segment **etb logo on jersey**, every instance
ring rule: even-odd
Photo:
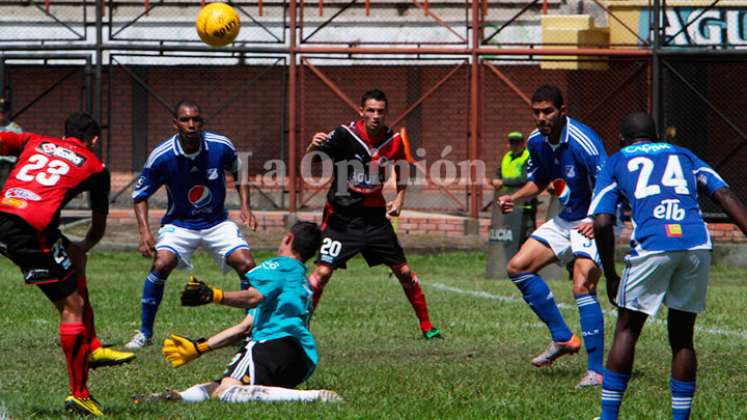
[[[202,185],[194,185],[188,192],[188,199],[191,204],[195,207],[199,208],[204,207],[210,204],[212,200],[212,193],[210,189],[206,186]]]

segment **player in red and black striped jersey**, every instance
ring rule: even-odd
[[[333,181],[327,196],[322,227],[323,240],[316,269],[309,279],[314,291],[314,306],[316,306],[325,286],[336,268],[345,268],[347,261],[360,252],[370,266],[386,264],[398,278],[419,320],[421,330],[426,339],[441,337],[441,333],[430,322],[426,300],[415,273],[410,269],[396,234],[388,217],[398,217],[403,205],[407,183],[397,181],[397,193],[394,200],[387,203],[382,192],[388,166],[393,166],[395,177],[400,179],[399,166],[392,163],[405,160],[405,148],[400,135],[384,125],[388,108],[386,95],[378,90],[372,90],[362,95],[360,113],[361,119],[339,127],[329,133],[315,133],[306,153],[319,152],[334,160]]]
[[[65,409],[82,414],[102,415],[101,407],[90,395],[86,385],[89,367],[126,363],[134,359],[134,354],[103,348],[95,333],[93,312],[88,299],[85,272],[86,253],[99,242],[105,232],[111,174],[91,150],[98,139],[100,128],[97,122],[87,114],[76,113],[69,116],[65,124],[65,137],[57,138],[28,133],[0,132],[0,154],[17,156],[18,160],[0,195],[0,252],[20,267],[26,283],[37,285],[60,311],[60,342],[66,357],[71,393],[65,400]],[[84,190],[90,193],[92,216],[91,227],[82,241],[73,244],[59,231],[60,210],[73,198]]]

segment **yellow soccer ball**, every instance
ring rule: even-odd
[[[196,27],[199,36],[202,41],[213,47],[222,47],[233,42],[239,33],[240,27],[240,21],[239,16],[233,7],[225,3],[210,3],[203,8],[197,16]]]

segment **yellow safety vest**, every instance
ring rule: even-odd
[[[504,155],[501,164],[501,176],[503,183],[506,187],[521,187],[526,183],[527,179],[526,169],[529,158],[529,153],[527,148],[524,148],[523,152],[517,157],[513,157],[511,152],[509,151]],[[525,210],[533,210],[537,202],[534,199],[526,202],[523,206]]]
[[[513,158],[510,151],[505,154],[502,160],[501,167],[501,175],[504,185],[514,187],[519,187],[526,183],[526,167],[529,157],[529,151],[525,148],[519,157]]]

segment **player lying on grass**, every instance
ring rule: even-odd
[[[318,361],[316,345],[308,326],[312,302],[312,294],[305,273],[305,261],[316,254],[321,243],[321,231],[315,223],[299,222],[294,225],[281,241],[277,257],[267,260],[245,275],[251,287],[240,291],[224,291],[192,278],[182,293],[182,306],[194,306],[215,303],[241,308],[252,308],[243,321],[207,339],[196,340],[176,335],[164,340],[162,352],[174,369],[183,366],[206,352],[246,339],[246,344],[232,359],[220,380],[195,385],[181,392],[172,391],[135,398],[135,403],[166,400],[190,402],[201,402],[212,398],[227,402],[274,401],[336,401],[341,399],[332,390],[293,390],[313,373]]]
[[[698,204],[698,191],[706,194],[719,204],[743,232],[747,235],[747,210],[718,174],[689,150],[659,141],[653,118],[646,113],[633,113],[623,121],[620,138],[623,148],[609,159],[598,180],[589,212],[594,216],[594,234],[606,277],[608,298],[619,310],[613,341],[608,356],[602,384],[602,419],[617,419],[624,394],[631,375],[635,353],[635,346],[647,318],[655,315],[662,302],[669,308],[667,320],[669,340],[672,352],[670,384],[672,419],[681,420],[689,418],[696,385],[697,361],[693,341],[696,316],[704,310],[711,257],[711,241]],[[617,275],[614,262],[615,241],[612,227],[616,206],[623,199],[630,204],[634,229],[631,238],[631,252],[626,258],[622,279]]]

